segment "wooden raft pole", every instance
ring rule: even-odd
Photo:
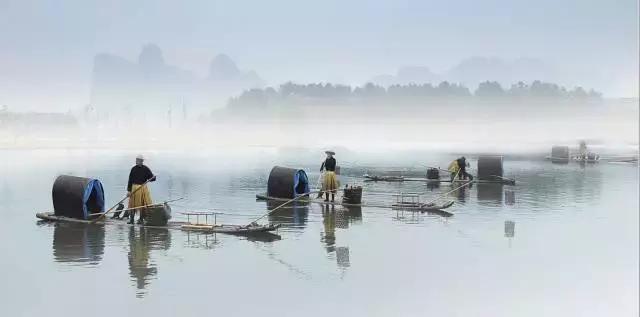
[[[329,190],[327,191],[319,191],[306,193],[304,194],[289,200],[271,210],[265,214],[257,218],[251,222],[247,226],[254,224],[261,219],[269,215],[275,211],[283,207],[288,204],[297,200],[305,197],[310,198],[310,195],[315,194],[321,193],[332,192]]]
[[[492,177],[499,178],[505,181],[507,181],[512,184],[515,184],[515,179],[511,179],[496,175],[489,175]]]
[[[123,209],[121,210],[116,210],[120,212],[121,212],[140,209],[151,207],[154,206],[162,205],[166,203],[173,202],[185,199],[183,198],[177,198],[179,199],[174,199],[161,202],[147,205],[143,206],[136,207]],[[89,216],[94,216],[102,214],[103,213],[91,213],[93,214],[89,214]]]
[[[468,181],[462,185],[455,188],[447,192],[440,195],[439,196],[439,197],[425,204],[433,204],[441,199],[445,196],[455,191],[472,183],[472,181]]]

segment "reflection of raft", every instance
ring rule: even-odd
[[[279,225],[258,225],[254,224],[245,226],[241,225],[216,225],[194,224],[187,222],[170,222],[165,226],[155,226],[131,224],[127,224],[122,220],[104,218],[94,223],[90,220],[79,219],[62,216],[57,216],[53,213],[49,212],[45,212],[41,213],[37,213],[36,217],[43,220],[76,223],[80,223],[100,225],[109,224],[115,224],[131,226],[139,226],[147,228],[178,229],[178,230],[204,232],[205,233],[219,233],[241,235],[248,235],[258,233],[273,231],[278,229]]]
[[[360,204],[353,204],[337,202],[328,202],[321,199],[301,198],[296,201],[299,202],[306,202],[322,204],[329,205],[341,205],[347,207],[364,207],[387,208],[396,209],[396,205],[383,205],[362,203]],[[409,208],[401,208],[407,210],[427,212],[435,212],[437,213],[452,206],[453,202],[452,201],[441,205],[433,204],[420,204],[420,206],[405,206]],[[290,200],[286,199],[274,197],[270,197],[265,194],[256,194],[256,198],[259,200],[277,201],[281,201],[285,202]],[[449,215],[453,215],[451,212],[445,212]]]
[[[364,177],[366,181],[375,181],[398,182],[402,182],[406,179],[405,178],[401,176],[388,176],[370,175],[366,174],[362,177]]]
[[[432,179],[416,177],[414,178],[407,177],[387,176],[380,176],[364,175],[365,181],[397,182],[416,182],[439,183],[451,183],[452,181],[449,179]],[[471,183],[483,183],[496,184],[515,185],[515,180],[506,179],[495,176],[490,179],[474,179]],[[452,183],[465,183],[470,181],[468,180],[460,179],[456,179]]]

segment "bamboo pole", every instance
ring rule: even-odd
[[[163,205],[163,204],[176,201],[182,200],[185,198],[179,198],[177,199],[169,200],[157,203],[147,205],[143,206],[128,208],[120,210],[116,210],[116,211],[121,212],[146,208],[153,206]],[[91,214],[88,215],[90,216],[100,215],[102,213],[93,213]]]
[[[267,213],[259,217],[252,221],[249,225],[250,225],[269,215],[275,211],[281,208],[290,203],[305,197],[311,199],[309,195],[321,193],[332,192],[329,190],[327,191],[319,191],[306,193],[304,194],[289,200],[285,202],[271,210]]]

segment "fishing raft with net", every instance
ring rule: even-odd
[[[271,171],[268,180],[267,192],[263,194],[256,194],[256,200],[284,202],[281,206],[292,202],[313,203],[327,205],[338,205],[348,207],[371,207],[380,208],[399,209],[423,212],[431,212],[447,216],[450,216],[454,214],[443,210],[452,206],[454,201],[447,201],[443,203],[436,203],[438,200],[430,202],[419,202],[419,198],[413,196],[412,201],[404,201],[404,197],[408,198],[410,196],[399,194],[402,199],[393,204],[370,203],[362,201],[362,187],[358,186],[345,186],[342,190],[342,201],[329,201],[322,199],[320,194],[316,198],[312,198],[317,194],[325,193],[321,191],[310,191],[307,175],[303,170],[276,166]]]
[[[363,177],[366,182],[415,182],[438,183],[446,183],[463,184],[467,183],[490,184],[515,185],[515,180],[503,176],[504,171],[503,166],[503,156],[491,156],[487,155],[478,157],[477,166],[478,176],[472,180],[465,179],[461,179],[457,177],[443,177],[440,175],[440,171],[444,172],[449,176],[450,171],[434,167],[430,167],[427,171],[426,177],[407,177],[395,175],[378,175],[364,174]]]
[[[259,225],[255,221],[245,225],[239,225],[217,224],[217,217],[219,213],[211,212],[180,212],[187,218],[187,222],[171,221],[171,212],[170,201],[133,208],[119,210],[116,212],[133,211],[139,209],[146,213],[144,224],[130,224],[117,217],[107,217],[108,213],[112,212],[117,206],[121,206],[126,197],[121,200],[105,212],[105,197],[102,185],[99,180],[95,179],[61,175],[54,182],[52,193],[54,212],[44,212],[36,213],[36,217],[44,221],[78,223],[90,225],[106,225],[139,226],[147,228],[176,229],[186,231],[194,231],[206,233],[218,233],[238,235],[249,235],[270,232],[278,229],[280,225]],[[213,223],[208,222],[211,218]],[[204,218],[204,222],[200,221]]]

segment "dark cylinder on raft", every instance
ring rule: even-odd
[[[353,186],[349,187],[345,187],[343,193],[343,203],[352,204],[361,204],[362,198],[362,187],[358,186],[354,187]]]
[[[553,146],[551,152],[551,161],[554,163],[568,163],[570,158],[570,154],[569,147],[567,146]]]
[[[57,177],[53,185],[52,192],[52,197],[55,215],[79,219],[87,219],[89,214],[104,212],[105,208],[105,203],[103,187],[99,180],[95,179],[64,175]]]
[[[171,209],[167,202],[162,204],[158,204],[144,208],[145,218],[145,225],[154,226],[166,226],[170,218],[171,220]]]
[[[503,173],[503,156],[479,156],[477,166],[478,176],[477,174],[479,180],[502,181]]]
[[[439,173],[439,169],[435,168],[429,168],[427,171],[426,178],[430,180],[436,180],[440,178]]]
[[[303,170],[277,166],[272,168],[268,180],[267,196],[271,197],[292,199],[301,195],[309,193],[309,187],[308,178],[306,174]]]

